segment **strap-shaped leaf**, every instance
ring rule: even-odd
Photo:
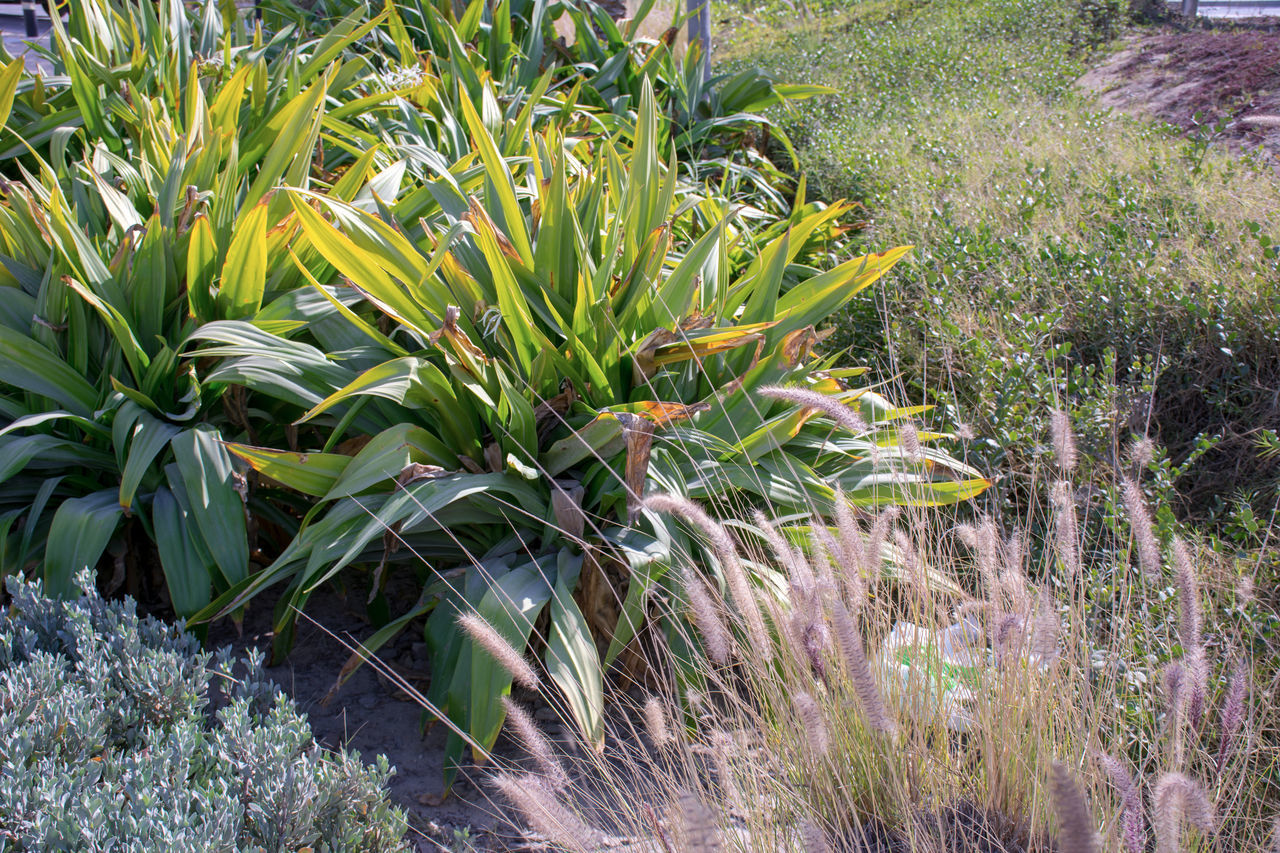
[[[234,482],[232,460],[213,426],[202,425],[177,434],[171,441],[178,469],[200,534],[226,582],[233,585],[247,576],[249,557],[244,504]]]
[[[234,231],[221,272],[217,301],[222,314],[226,319],[239,319],[254,314],[261,307],[267,280],[268,258],[267,246],[268,204],[259,203],[247,213],[242,215]]]
[[[168,487],[160,487],[153,498],[151,512],[158,552],[168,591],[176,613],[183,617],[190,617],[209,603],[212,573],[216,571],[216,564],[195,533],[196,521]]]
[[[97,406],[98,392],[80,373],[71,367],[61,358],[31,338],[17,331],[0,325],[0,383],[7,384],[55,401],[64,409],[82,417],[90,417]]]
[[[123,511],[118,502],[116,490],[102,490],[83,497],[66,499],[56,510],[49,532],[43,566],[45,590],[51,596],[67,597],[75,594],[74,577],[78,571],[95,568],[117,527]]]
[[[776,343],[786,334],[809,325],[820,323],[849,301],[855,295],[876,281],[897,263],[913,247],[901,246],[879,254],[870,254],[849,260],[833,269],[802,282],[791,289],[778,302],[777,325],[769,334],[769,344]]]
[[[175,427],[158,419],[133,402],[128,402],[117,412],[113,428],[113,443],[118,457],[124,455],[119,492],[119,505],[126,510],[131,508],[138,488],[156,458],[179,430]]]
[[[332,489],[352,460],[349,456],[333,453],[281,451],[235,443],[225,443],[226,449],[265,477],[284,486],[315,497],[324,496]]]
[[[603,698],[603,672],[598,652],[585,619],[571,593],[583,558],[563,550],[558,554],[558,573],[551,605],[550,632],[544,659],[548,674],[561,690],[585,742],[598,751],[604,748]]]

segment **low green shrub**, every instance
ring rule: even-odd
[[[1274,392],[1279,376],[1276,240],[1280,194],[1251,161],[1211,144],[1212,129],[1189,141],[1169,127],[1103,110],[1076,87],[1091,57],[1072,46],[1077,0],[1038,4],[1020,0],[891,2],[853,4],[800,24],[784,13],[760,12],[759,24],[740,23],[723,52],[726,70],[758,62],[779,79],[829,85],[841,92],[780,122],[796,142],[799,158],[820,198],[852,197],[865,205],[865,246],[907,241],[917,246],[880,305],[854,303],[830,343],[850,347],[849,363],[872,364],[907,384],[910,398],[938,403],[951,429],[965,423],[977,435],[966,461],[1003,475],[987,496],[990,511],[1018,519],[1031,488],[1045,476],[1048,400],[1075,415],[1088,474],[1099,487],[1116,461],[1114,449],[1136,432],[1166,446],[1181,474],[1168,503],[1178,518],[1225,523],[1243,491],[1255,515],[1267,517],[1276,504],[1280,458],[1258,455],[1259,429],[1280,417]],[[1105,19],[1115,4],[1091,0]]]
[[[138,618],[132,605],[103,601],[82,574],[86,595],[73,601],[43,597],[40,586],[10,579],[11,608],[0,624],[0,850],[260,851],[403,851],[404,815],[388,803],[384,787],[392,771],[382,755],[374,766],[365,766],[356,754],[327,752],[316,745],[304,714],[261,673],[259,655],[252,655],[236,673],[229,650],[203,654],[196,638],[152,618]]]

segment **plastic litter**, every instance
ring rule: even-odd
[[[969,707],[993,661],[980,623],[971,618],[961,620],[941,630],[926,627],[905,621],[898,621],[882,644],[877,657],[887,691],[899,700],[910,705],[911,713],[918,718],[927,714],[939,714],[950,729],[962,732],[972,731],[976,723]]]

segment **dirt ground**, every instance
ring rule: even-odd
[[[1215,28],[1178,31],[1173,29],[1129,38],[1125,47],[1078,81],[1082,90],[1095,94],[1101,104],[1127,113],[1160,119],[1192,133],[1209,134],[1212,139],[1262,153],[1280,167],[1280,18],[1241,19]]]
[[[392,799],[409,813],[411,836],[421,851],[465,850],[469,848],[450,846],[457,834],[468,834],[476,850],[526,850],[522,837],[501,821],[484,784],[485,769],[472,767],[462,771],[449,797],[441,797],[445,732],[439,724],[423,735],[423,708],[368,664],[360,669],[326,706],[323,702],[349,653],[338,638],[351,642],[369,637],[375,630],[365,617],[361,596],[354,592],[344,597],[332,588],[322,588],[310,599],[306,617],[300,619],[295,645],[286,660],[266,671],[308,715],[316,740],[324,746],[358,751],[367,762],[384,753],[397,771],[390,784]],[[270,590],[251,603],[240,634],[228,621],[215,625],[210,635],[210,646],[232,645],[240,654],[252,646],[270,653],[272,613],[276,597]],[[430,676],[421,623],[410,627],[378,654],[416,689],[424,689]],[[389,590],[393,600],[416,600],[418,589]],[[516,754],[500,742],[499,754],[509,758]]]

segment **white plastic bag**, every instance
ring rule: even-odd
[[[991,662],[981,625],[975,619],[964,619],[940,631],[905,621],[898,621],[881,646],[877,658],[886,690],[899,701],[907,704],[917,719],[937,714],[952,730],[967,732],[973,729],[975,722],[969,707]]]

